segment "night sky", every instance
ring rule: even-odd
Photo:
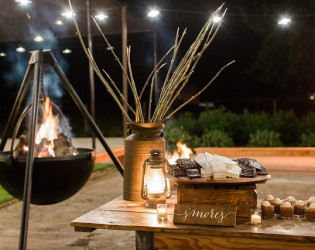
[[[246,108],[253,111],[261,111],[272,112],[272,101],[277,99],[278,109],[294,109],[296,113],[301,114],[314,110],[314,104],[309,99],[309,95],[315,91],[315,77],[313,71],[315,65],[314,46],[315,33],[314,29],[315,9],[315,1],[308,0],[298,1],[250,1],[232,0],[224,2],[228,11],[217,36],[200,61],[193,76],[185,88],[181,97],[174,105],[175,108],[188,96],[192,95],[202,88],[223,65],[235,59],[236,63],[227,68],[213,84],[201,95],[199,102],[213,102],[216,107],[224,106],[232,111],[239,112]],[[177,59],[177,63],[194,39],[210,14],[220,5],[222,1],[204,1],[200,0],[188,1],[170,0],[148,1],[140,0],[136,1],[125,1],[128,5],[128,10],[133,12],[157,30],[157,44],[158,60],[173,45],[177,26],[181,31],[187,26],[188,31]],[[89,98],[88,63],[77,37],[57,39],[59,48],[68,48],[72,49],[72,54],[61,54],[60,50],[53,53],[63,60],[61,64],[74,87],[84,102],[88,106]],[[0,100],[0,118],[6,121],[28,62],[29,54],[25,53],[8,62],[7,57],[0,57],[0,79],[1,83]],[[137,86],[140,91],[147,77],[153,68],[153,32],[128,34],[128,44],[132,49],[131,61],[134,75]],[[95,77],[97,121],[117,126],[121,125],[121,113],[117,106],[100,81]],[[121,72],[110,53],[101,37],[94,36],[93,41],[95,58],[101,68],[105,68],[117,84],[121,88]],[[64,111],[71,121],[75,121],[80,118],[80,113],[76,112],[71,100],[67,94],[54,93],[58,86],[51,86],[52,98]],[[121,55],[121,35],[109,35],[108,39],[119,56]],[[292,19],[292,23],[289,27],[281,28],[277,23],[279,16],[287,13]],[[161,15],[153,21],[146,16],[147,9],[155,5],[160,9]],[[15,49],[21,42],[0,43],[0,51],[6,52]],[[196,103],[182,110],[203,111]],[[32,41],[24,41],[23,44],[29,49],[33,48]],[[159,77],[160,86],[165,72],[162,71]],[[18,67],[20,74],[16,73]]]

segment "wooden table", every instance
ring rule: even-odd
[[[144,202],[135,202],[125,201],[119,197],[91,211],[72,221],[70,225],[74,227],[76,231],[83,231],[90,232],[96,229],[131,230],[136,232],[136,249],[152,249],[156,248],[169,249],[308,249],[306,250],[315,249],[315,222],[307,221],[304,219],[297,219],[289,220],[275,219],[263,220],[263,224],[256,226],[251,225],[247,222],[240,223],[235,227],[193,226],[195,225],[173,225],[174,206],[177,198],[175,194],[168,201],[168,220],[165,222],[159,222],[156,217],[156,209],[144,208]]]

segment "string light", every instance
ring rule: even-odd
[[[61,51],[63,52],[61,53],[65,54],[69,54],[73,51],[69,49],[65,49]]]
[[[108,18],[108,16],[102,13],[98,13],[100,14],[95,15],[95,18],[101,21],[102,21]]]
[[[55,21],[55,24],[60,26],[65,24],[64,23],[62,20],[59,19]]]
[[[26,49],[22,47],[18,47],[17,49],[16,47],[16,51],[22,53],[26,51]]]
[[[156,9],[153,9],[149,11],[147,15],[149,17],[153,17],[151,18],[157,17],[160,13],[160,11]]]
[[[0,53],[0,57],[5,57],[6,55],[6,53],[2,52]]]
[[[16,2],[23,6],[27,5],[32,2],[28,0],[15,0],[15,2]]]
[[[76,15],[74,12],[70,11],[66,11],[62,13],[61,14],[61,15],[67,18],[71,18]]]
[[[40,36],[36,36],[35,38],[34,36],[34,41],[36,42],[40,42],[44,41],[44,38]]]
[[[221,21],[222,17],[218,16],[214,16],[213,21],[215,23],[219,23]]]
[[[287,17],[282,17],[278,22],[279,25],[286,26],[291,22],[291,19]]]

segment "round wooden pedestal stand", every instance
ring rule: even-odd
[[[177,186],[177,204],[208,204],[222,206],[237,206],[237,217],[242,218],[250,218],[250,209],[254,209],[257,208],[257,196],[256,183],[265,183],[272,176],[268,175],[264,176],[259,176],[252,178],[244,178],[246,177],[236,178],[217,179],[203,178],[175,177],[167,172],[166,177],[172,180]]]

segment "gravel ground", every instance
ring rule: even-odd
[[[134,232],[125,231],[97,230],[91,233],[75,232],[73,228],[68,225],[70,221],[91,210],[121,195],[123,179],[115,169],[111,169],[93,176],[80,192],[68,200],[54,205],[44,206],[40,206],[32,205],[30,211],[29,229],[28,238],[28,249],[114,249],[135,249],[134,244]],[[299,199],[306,199],[311,196],[315,196],[315,173],[294,173],[274,172],[271,179],[265,184],[259,184],[257,187],[259,200],[270,193],[277,197],[284,198],[291,195]],[[20,222],[22,203],[18,202],[7,207],[0,209],[0,250],[18,249]]]

